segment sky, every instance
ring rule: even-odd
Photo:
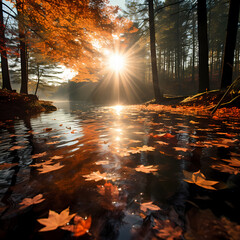
[[[118,5],[120,8],[125,9],[125,0],[109,0],[111,5]]]

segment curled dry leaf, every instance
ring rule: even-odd
[[[69,231],[71,231],[75,237],[78,237],[83,235],[89,232],[89,230],[91,226],[92,219],[90,215],[88,218],[84,219],[81,217],[77,215],[74,218],[74,223],[73,225],[69,225],[61,227],[61,229]]]
[[[214,185],[220,182],[217,181],[214,181],[206,180],[206,178],[203,173],[200,172],[200,170],[196,172],[190,173],[192,172],[188,172],[184,170],[183,171],[185,177],[184,181],[195,184],[199,186],[207,189],[216,190],[214,187],[211,187]]]
[[[42,232],[45,231],[49,231],[57,229],[59,227],[63,226],[69,222],[76,214],[73,214],[69,215],[69,208],[68,208],[64,210],[59,214],[54,211],[50,210],[49,209],[49,214],[48,218],[37,219],[37,221],[41,224],[46,226],[38,231]]]
[[[151,165],[148,166],[140,165],[138,166],[136,166],[138,167],[134,169],[139,172],[149,173],[158,171],[158,170],[157,166]]]
[[[25,208],[34,204],[37,204],[42,202],[46,199],[44,199],[42,194],[39,194],[34,197],[32,198],[24,198],[21,203],[18,204],[23,205],[19,208],[21,209]]]
[[[143,203],[140,205],[140,209],[145,212],[149,210],[152,211],[157,211],[162,209],[156,205],[153,204],[153,202],[146,202],[148,203]]]

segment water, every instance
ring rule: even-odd
[[[68,208],[71,214],[75,213],[82,218],[92,217],[92,222],[88,233],[84,234],[78,239],[166,239],[170,236],[180,239],[239,239],[240,209],[239,152],[239,141],[240,125],[237,121],[225,119],[216,120],[206,117],[197,117],[150,110],[140,110],[141,106],[109,107],[98,107],[75,103],[57,103],[58,111],[51,113],[43,113],[37,117],[23,120],[10,120],[0,123],[0,225],[0,239],[75,239],[77,234],[60,228],[50,231],[39,232],[45,226],[41,224],[36,219],[47,218],[50,210],[59,213]],[[183,169],[192,173],[201,170],[207,180],[218,181],[214,186],[215,190],[206,189],[206,185],[202,186],[184,181]],[[42,200],[26,207],[21,204],[25,198],[33,198],[39,195]],[[56,166],[54,170],[43,173],[39,170],[49,166]],[[144,209],[145,203],[150,203],[148,209]],[[69,224],[74,224],[72,219]],[[149,169],[149,173],[143,172]]]

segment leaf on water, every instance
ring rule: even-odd
[[[18,163],[2,163],[4,164],[0,164],[0,170],[7,169],[12,167],[18,165]]]
[[[51,136],[51,138],[60,138],[62,136],[60,135],[56,136]]]
[[[56,156],[56,155],[52,157],[49,159],[54,160],[58,160],[63,158],[63,155]]]
[[[73,225],[69,225],[61,227],[61,229],[69,231],[71,231],[75,237],[78,237],[83,235],[89,232],[89,230],[91,226],[92,219],[90,215],[88,218],[84,219],[81,217],[77,215],[74,218],[74,223]]]
[[[47,165],[42,165],[42,168],[41,169],[37,169],[40,173],[41,174],[57,170],[62,168],[64,165],[60,165],[60,163],[57,163],[53,165],[49,165],[45,164]]]
[[[191,120],[189,123],[194,124],[199,124],[199,122]]]
[[[41,224],[46,226],[38,231],[42,232],[45,231],[49,231],[57,229],[59,227],[63,226],[69,222],[76,214],[73,214],[69,215],[69,208],[68,208],[64,210],[59,214],[54,211],[50,210],[49,209],[49,214],[48,218],[37,219],[37,221]]]
[[[235,168],[225,164],[219,164],[215,165],[210,166],[214,169],[218,170],[218,171],[227,173],[236,175],[240,173],[240,168]]]
[[[9,149],[10,151],[22,149],[27,147],[25,146],[14,146]]]
[[[40,153],[32,155],[32,157],[33,159],[45,156],[46,154],[46,152],[42,152],[44,153]]]
[[[223,159],[221,160],[229,162],[229,165],[235,167],[240,167],[240,160],[236,159],[238,158],[231,157],[230,161],[229,159]]]
[[[144,145],[142,147],[138,147],[139,151],[154,151],[155,149],[155,148],[150,146]]]
[[[18,204],[22,205],[24,205],[19,208],[22,209],[23,209],[29,206],[43,202],[45,199],[44,199],[42,194],[39,194],[34,197],[32,198],[24,198],[21,203]]]
[[[107,182],[103,185],[97,186],[98,188],[98,192],[103,196],[107,197],[109,200],[114,201],[118,200],[119,195],[119,191],[117,186],[115,185],[110,184],[112,183]]]
[[[200,172],[200,170],[196,172],[193,172],[193,173],[183,170],[183,173],[185,177],[184,181],[195,184],[206,189],[217,190],[213,187],[212,186],[214,185],[220,182],[217,181],[214,181],[206,180],[206,178],[203,173]]]
[[[107,160],[103,160],[101,161],[95,162],[96,165],[105,165],[109,164],[109,161]]]
[[[195,135],[191,134],[193,135],[190,135],[191,138],[198,139],[200,137]]]
[[[130,153],[135,154],[140,153],[140,152],[139,148],[136,148],[132,147],[127,151]]]
[[[181,151],[186,152],[190,150],[188,148],[178,147],[172,147],[177,151]]]
[[[52,141],[54,142],[49,142],[46,144],[51,145],[59,143],[59,141]]]
[[[158,166],[148,165],[150,166],[138,165],[140,166],[136,166],[138,167],[134,169],[139,172],[149,173],[158,171],[158,168],[155,168]]]
[[[171,222],[169,221],[171,220],[156,220],[156,219],[154,220],[155,226],[154,225],[153,229],[157,230],[157,234],[156,232],[157,237],[158,237],[162,239],[173,240],[177,239],[181,239],[182,234],[182,230],[180,226],[175,226],[175,224]]]
[[[83,175],[84,178],[87,178],[84,180],[89,181],[99,181],[104,179],[105,180],[109,179],[107,177],[107,173],[103,173],[101,174],[98,170],[97,172],[93,172],[87,175]]]
[[[240,154],[238,153],[230,152],[230,155],[236,157],[240,157]]]
[[[53,162],[50,158],[50,160],[44,161],[45,162],[36,163],[32,165],[29,166],[31,167],[42,167],[44,165],[48,165],[53,164]]]
[[[176,136],[169,133],[164,133],[159,135],[157,135],[161,138],[173,138]]]
[[[160,145],[168,145],[170,144],[162,141],[155,141]]]
[[[46,128],[42,130],[48,132],[52,130],[52,128]]]
[[[146,203],[142,203],[140,206],[140,208],[143,212],[147,212],[148,210],[153,211],[157,211],[162,209],[156,205],[153,204],[153,202],[148,202]]]

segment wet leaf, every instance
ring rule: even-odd
[[[24,205],[19,208],[22,209],[23,209],[29,206],[43,202],[45,199],[44,199],[42,194],[39,194],[34,197],[32,198],[24,198],[21,203],[18,204],[22,205]]]
[[[64,165],[60,165],[60,163],[57,163],[53,165],[43,164],[41,169],[37,169],[40,173],[41,174],[57,170],[62,168]]]
[[[138,165],[140,166],[136,166],[138,167],[134,169],[139,172],[149,173],[158,171],[158,170],[157,166],[149,165],[150,166]]]
[[[7,169],[15,166],[19,164],[17,163],[2,163],[4,164],[0,164],[0,170]]]
[[[69,208],[68,208],[64,210],[59,214],[54,211],[50,210],[49,209],[49,214],[48,218],[37,219],[37,221],[41,224],[46,226],[38,231],[42,232],[45,231],[49,231],[57,229],[59,227],[63,226],[69,222],[76,214],[73,214],[69,215]]]
[[[146,202],[148,203],[143,203],[140,205],[140,209],[144,212],[149,211],[147,210],[153,211],[157,211],[162,209],[156,205],[153,204],[153,202]]]
[[[211,187],[214,185],[220,182],[217,181],[214,181],[206,180],[206,178],[203,173],[200,172],[200,170],[196,172],[190,173],[192,172],[188,172],[184,170],[183,171],[185,177],[184,181],[195,184],[199,186],[207,189],[216,190],[214,187]]]
[[[48,132],[52,130],[52,128],[46,128],[42,130]]]
[[[168,145],[170,144],[162,141],[155,141],[160,145]]]
[[[25,146],[14,146],[9,149],[10,151],[22,149],[27,147]]]
[[[169,220],[156,220],[156,219],[154,220],[155,226],[154,225],[153,229],[157,230],[156,235],[158,237],[162,239],[173,240],[177,239],[181,239],[182,234],[182,230],[181,227],[177,226]]]
[[[172,147],[177,151],[181,151],[186,152],[190,150],[188,148],[180,147]]]
[[[105,179],[106,181],[107,177],[107,173],[103,173],[101,174],[98,170],[97,172],[93,172],[87,175],[83,175],[84,178],[87,178],[84,180],[89,181],[99,181]]]
[[[92,219],[90,215],[88,218],[84,219],[81,217],[77,215],[74,218],[74,223],[73,225],[69,225],[61,227],[61,229],[69,231],[71,231],[75,237],[78,237],[83,235],[89,232],[89,230],[91,226]]]
[[[169,133],[164,133],[157,136],[160,136],[158,137],[165,138],[173,138],[176,136]]]
[[[230,161],[229,159],[223,159],[223,160],[228,162],[230,166],[236,167],[240,167],[240,160],[236,159],[238,158],[231,157]]]
[[[46,161],[38,163],[31,165],[29,166],[34,167],[42,167],[44,165],[48,165],[53,164],[52,160],[47,160],[49,161]]]
[[[109,161],[107,160],[103,160],[101,161],[95,162],[96,165],[105,165],[109,164]]]
[[[58,160],[63,158],[63,155],[56,156],[56,155],[52,157],[49,159],[54,160]]]
[[[154,151],[155,149],[155,148],[150,146],[144,145],[142,147],[138,147],[139,151]]]
[[[45,156],[47,153],[45,152],[41,153],[40,153],[32,155],[32,157],[33,159]]]
[[[51,145],[59,143],[59,141],[52,141],[54,142],[49,142],[45,144]]]

